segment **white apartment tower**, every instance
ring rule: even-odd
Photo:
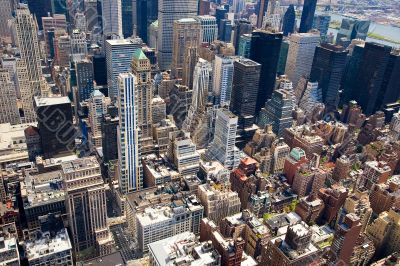
[[[200,35],[200,39],[202,43],[208,43],[210,44],[216,40],[217,40],[218,36],[218,28],[216,20],[216,17],[208,15],[203,15],[205,16],[198,16],[197,19],[200,23],[201,30]]]
[[[72,236],[72,240],[75,252],[79,253],[89,248],[95,248],[97,252],[93,256],[103,256],[111,253],[113,243],[111,235],[107,226],[106,218],[106,187],[102,178],[100,166],[96,158],[94,157],[87,157],[65,162],[61,164],[62,172],[66,194],[66,205]]]
[[[197,15],[198,5],[198,0],[158,0],[158,36],[157,40],[158,58],[158,62],[160,70],[166,70],[170,68],[172,61],[173,39],[173,25],[174,21],[184,18],[193,18]]]
[[[233,77],[234,65],[234,61],[232,58],[221,55],[216,55],[215,58],[213,70],[213,96],[215,97],[214,104],[216,105],[225,106],[225,105],[229,106],[231,96],[232,88]]]
[[[91,95],[89,102],[89,120],[91,128],[90,140],[91,144],[95,147],[102,147],[102,135],[101,124],[103,119],[103,115],[107,113],[107,108],[105,96],[98,90],[94,90]]]
[[[141,164],[140,130],[138,119],[138,102],[139,94],[135,85],[137,77],[130,73],[121,73],[118,78],[118,83],[119,93],[118,97],[119,109],[118,145],[119,161],[119,188],[121,193],[125,194],[139,190],[143,187]]]
[[[102,0],[102,8],[103,30],[103,34],[106,39],[114,39],[123,38],[122,27],[122,11],[121,0]]]
[[[229,169],[233,169],[239,165],[240,158],[239,149],[235,146],[236,140],[236,136],[238,120],[238,117],[228,110],[223,108],[222,108],[217,111],[216,117],[214,139],[206,153],[207,157],[211,159],[215,159],[219,161],[225,167]]]
[[[299,81],[302,76],[309,77],[316,47],[319,43],[320,39],[320,35],[318,31],[313,32],[292,34],[289,40],[290,41],[289,46],[288,56],[286,66],[286,75],[292,82],[295,89]]]

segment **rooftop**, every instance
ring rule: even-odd
[[[37,107],[49,106],[54,105],[66,104],[70,104],[71,102],[69,98],[67,97],[35,97],[35,102]]]

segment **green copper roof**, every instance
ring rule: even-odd
[[[142,49],[136,49],[135,54],[134,52],[133,58],[137,60],[141,60],[146,59],[146,60],[148,59],[144,53],[143,53]]]

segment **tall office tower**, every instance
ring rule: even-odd
[[[284,129],[292,126],[293,122],[292,115],[292,111],[294,107],[293,102],[293,95],[291,91],[282,89],[278,89],[273,92],[272,98],[267,101],[264,108],[260,111],[258,124],[260,128],[265,128],[266,125],[271,124],[274,132],[277,136],[282,137]]]
[[[238,53],[239,49],[240,41],[240,37],[244,35],[245,34],[251,34],[253,29],[253,27],[249,21],[244,19],[240,19],[240,20],[235,21],[234,35],[233,40],[233,44],[235,48],[236,54]]]
[[[363,110],[364,114],[369,115],[373,114],[376,111],[383,107],[386,90],[387,89],[385,80],[389,76],[391,76],[395,73],[391,71],[387,67],[391,57],[391,47],[375,43],[366,43],[362,53],[360,62],[357,70],[355,76],[353,76],[353,80],[349,80],[348,86],[344,88],[350,92],[350,100],[356,100]],[[399,74],[392,78],[399,80]],[[391,103],[397,100],[395,99],[391,99]]]
[[[220,26],[218,31],[219,35],[218,39],[221,41],[229,43],[231,42],[232,32],[232,21],[229,19],[222,19],[219,24]]]
[[[327,37],[330,23],[331,19],[331,16],[327,15],[317,15],[314,17],[313,24],[313,29],[315,29],[319,31],[320,32],[321,40],[322,42],[326,42]]]
[[[291,4],[288,8],[284,15],[283,20],[282,30],[284,36],[287,36],[293,33],[295,29],[296,16],[295,11],[294,5]]]
[[[225,167],[231,170],[239,165],[240,157],[240,153],[239,149],[235,146],[236,140],[236,135],[238,123],[238,117],[228,110],[223,108],[217,110],[216,117],[215,126],[214,139],[212,143],[208,148],[206,156],[211,159],[217,160]]]
[[[38,25],[38,27],[41,31],[42,27],[42,17],[46,17],[50,12],[51,14],[52,9],[51,2],[53,1],[47,0],[28,0],[24,2],[27,2],[29,9],[30,13],[36,18]]]
[[[76,63],[76,73],[77,95],[77,103],[79,103],[86,100],[90,98],[90,96],[94,90],[94,74],[93,63],[92,61],[88,59],[84,59],[84,60],[77,62]]]
[[[289,47],[289,42],[287,38],[282,41],[282,43],[281,48],[279,56],[277,74],[280,75],[284,75],[285,72],[288,55]]]
[[[107,80],[109,92],[109,97],[113,100],[117,99],[118,93],[118,83],[117,79],[119,74],[122,73],[130,72],[130,66],[132,58],[136,50],[141,48],[142,44],[142,41],[139,37],[134,39],[130,39],[108,40],[106,42],[106,48],[105,46],[106,54],[107,76]]]
[[[111,161],[118,159],[118,131],[119,119],[118,115],[114,116],[113,114],[108,113],[107,115],[103,116],[102,127],[102,140],[103,156],[103,160],[105,163],[109,163]]]
[[[107,111],[105,96],[98,90],[92,91],[89,101],[89,123],[91,128],[90,141],[91,145],[96,148],[102,146],[102,127],[103,115],[105,115]]]
[[[302,77],[299,82],[297,87],[295,89],[295,95],[297,103],[299,107],[299,108],[303,110],[307,116],[311,117],[313,115],[314,109],[322,103],[322,93],[320,89],[319,90],[318,82],[310,82],[308,78]]]
[[[322,98],[323,102],[326,106],[327,111],[333,111],[337,108],[339,101],[339,92],[341,81],[345,67],[348,51],[340,46],[336,46],[328,44],[322,44],[317,46],[311,70],[310,79],[311,82],[318,82],[319,87],[322,92]]]
[[[319,43],[320,37],[318,32],[312,32],[310,33],[306,33],[292,34],[290,37],[288,56],[286,64],[285,72],[288,77],[292,82],[294,87],[296,87],[301,77],[304,76],[308,77],[310,74],[316,47]]]
[[[77,12],[74,17],[74,23],[75,29],[77,29],[81,31],[82,32],[86,33],[87,31],[87,24],[85,14],[81,12]]]
[[[65,30],[55,30],[54,33],[53,43],[54,49],[54,64],[63,68],[67,68],[70,66],[70,62],[71,44],[69,35],[67,34]]]
[[[150,61],[145,55],[141,49],[137,49],[133,56],[131,66],[131,70],[134,76],[136,77],[134,86],[137,93],[136,104],[137,104],[135,108],[137,112],[138,118],[137,124],[140,129],[141,135],[141,145],[142,153],[146,152],[148,148],[152,148],[153,144],[152,131],[152,123],[151,102],[153,97],[151,75],[151,68]]]
[[[261,65],[261,72],[258,90],[256,109],[257,114],[265,104],[265,103],[271,96],[274,89],[281,46],[283,37],[282,33],[277,33],[263,30],[259,30],[252,33],[252,40],[250,54],[250,58]]]
[[[157,46],[158,52],[158,60],[159,66],[161,70],[165,70],[170,68],[172,62],[173,40],[173,22],[180,19],[185,18],[194,18],[197,14],[197,10],[198,6],[196,0],[159,0],[158,19],[159,26],[158,33],[158,42]]]
[[[200,33],[201,37],[200,38],[200,43],[206,43],[210,44],[216,40],[217,40],[218,34],[218,27],[215,16],[206,15],[202,15],[204,16],[199,16],[196,18],[200,23],[201,32]]]
[[[102,0],[102,20],[103,34],[106,39],[123,38],[122,19],[122,11],[121,0]]]
[[[84,0],[85,14],[87,29],[90,32],[97,28],[101,28],[101,18],[97,9],[98,3],[98,1],[96,0]]]
[[[200,34],[201,30],[199,21],[192,18],[185,18],[174,21],[173,26],[173,40],[172,61],[171,72],[172,78],[177,79],[181,79],[184,65],[185,61],[184,55],[187,48],[198,47],[200,43]]]
[[[236,14],[240,13],[245,11],[245,0],[233,0],[232,3],[232,12]]]
[[[118,94],[119,110],[118,147],[119,167],[119,188],[121,193],[125,194],[139,190],[143,187],[143,183],[141,163],[140,130],[138,123],[138,92],[136,86],[135,88],[136,79],[134,75],[130,73],[121,73],[118,77],[118,82],[119,96]]]
[[[9,22],[12,18],[12,11],[13,9],[10,0],[0,0],[0,40],[2,40],[10,43],[11,41],[11,30],[9,26]]]
[[[340,222],[336,228],[333,241],[331,247],[330,253],[333,253],[327,265],[337,265],[338,262],[348,265],[353,252],[353,250],[360,235],[362,226],[359,217],[354,214],[347,214],[342,222]]]
[[[243,129],[252,126],[254,122],[256,114],[256,110],[257,98],[259,87],[261,69],[261,65],[249,59],[238,59],[234,63],[233,86],[231,96],[230,109],[234,114],[238,116],[238,121],[239,127]]]
[[[86,57],[88,53],[87,46],[88,46],[86,38],[86,33],[78,29],[74,29],[72,33],[70,38],[71,44],[71,61],[74,62],[78,62],[82,60]]]
[[[317,0],[305,0],[304,3],[303,8],[300,25],[299,32],[300,33],[306,33],[312,29],[313,22],[316,8],[317,2]]]
[[[198,47],[188,47],[185,49],[184,60],[184,66],[182,76],[182,84],[190,88],[193,88],[193,81],[194,75],[193,77],[195,67],[197,63],[199,58]]]
[[[209,15],[210,13],[210,1],[208,0],[200,0],[199,2],[198,15],[201,16]]]
[[[70,153],[75,146],[75,131],[73,125],[73,119],[71,103],[68,97],[35,97],[35,106],[38,122],[38,128],[41,136],[43,153],[45,158],[51,158],[58,154]]]
[[[134,33],[134,27],[138,25],[134,19],[136,14],[135,9],[135,5],[147,1],[139,0],[121,0],[121,4],[122,12],[121,10],[122,22],[122,36],[120,37],[127,38],[132,37]],[[143,10],[141,4],[139,7],[141,11],[144,15],[145,20],[147,20],[146,16],[146,12],[147,12],[146,6],[145,5]],[[135,35],[141,37],[143,40],[143,38],[138,32],[138,27]]]
[[[237,53],[238,56],[241,56],[245,58],[250,58],[251,40],[251,34],[245,34],[239,37],[239,45]]]
[[[111,253],[113,241],[106,222],[107,217],[106,212],[106,187],[102,178],[100,166],[95,156],[77,159],[72,161],[63,162],[61,166],[64,183],[64,187],[66,192],[66,203],[69,223],[72,234],[73,245],[79,259],[79,253],[90,248],[95,248],[96,252],[92,256],[103,256]]]
[[[216,55],[213,67],[213,74],[212,72],[213,79],[212,84],[213,96],[215,97],[214,101],[214,105],[225,106],[229,106],[231,98],[233,77],[234,69],[234,59],[230,57],[226,57],[222,55]]]
[[[225,19],[229,10],[226,9],[222,6],[220,6],[216,8],[215,13],[216,20],[218,28],[218,34],[220,31],[220,24],[221,20]]]
[[[199,60],[194,70],[194,74],[192,102],[187,115],[182,126],[183,130],[190,133],[191,138],[198,148],[202,148],[206,147],[209,143],[211,139],[212,130],[212,115],[207,111],[209,106],[207,105],[208,99],[208,95],[210,80],[211,64],[207,61],[199,57]]]
[[[382,107],[386,104],[393,103],[397,101],[400,97],[400,92],[399,88],[400,80],[400,75],[398,75],[400,68],[400,50],[393,49],[390,56],[389,61],[386,67],[380,95],[383,97],[378,97],[378,101],[376,105]]]
[[[29,82],[29,85],[20,87],[22,105],[24,112],[25,122],[32,122],[35,118],[35,114],[33,106],[33,97],[41,95],[41,91],[45,86],[42,74],[39,45],[37,31],[37,24],[33,17],[25,6],[20,6],[16,11],[14,23],[16,34],[16,39],[21,55],[21,67],[25,69],[24,71],[26,75],[24,78]]]
[[[344,38],[349,41],[353,40],[354,39],[359,39],[366,40],[371,22],[368,20],[362,20],[346,19],[346,18],[342,20],[341,26],[337,35],[336,40],[340,40],[340,39]]]
[[[17,105],[17,98],[15,86],[13,82],[10,77],[10,73],[8,69],[0,68],[0,124],[6,123],[10,123],[12,125],[18,124],[22,121],[20,121],[19,111]]]
[[[269,0],[259,0],[258,3],[258,12],[257,16],[258,16],[257,24],[257,28],[261,28],[263,24],[263,20],[265,15],[267,11],[268,5]]]

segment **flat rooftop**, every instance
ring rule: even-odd
[[[71,102],[69,98],[67,97],[35,97],[35,102],[37,107],[49,106],[54,105],[66,104],[70,104]]]

